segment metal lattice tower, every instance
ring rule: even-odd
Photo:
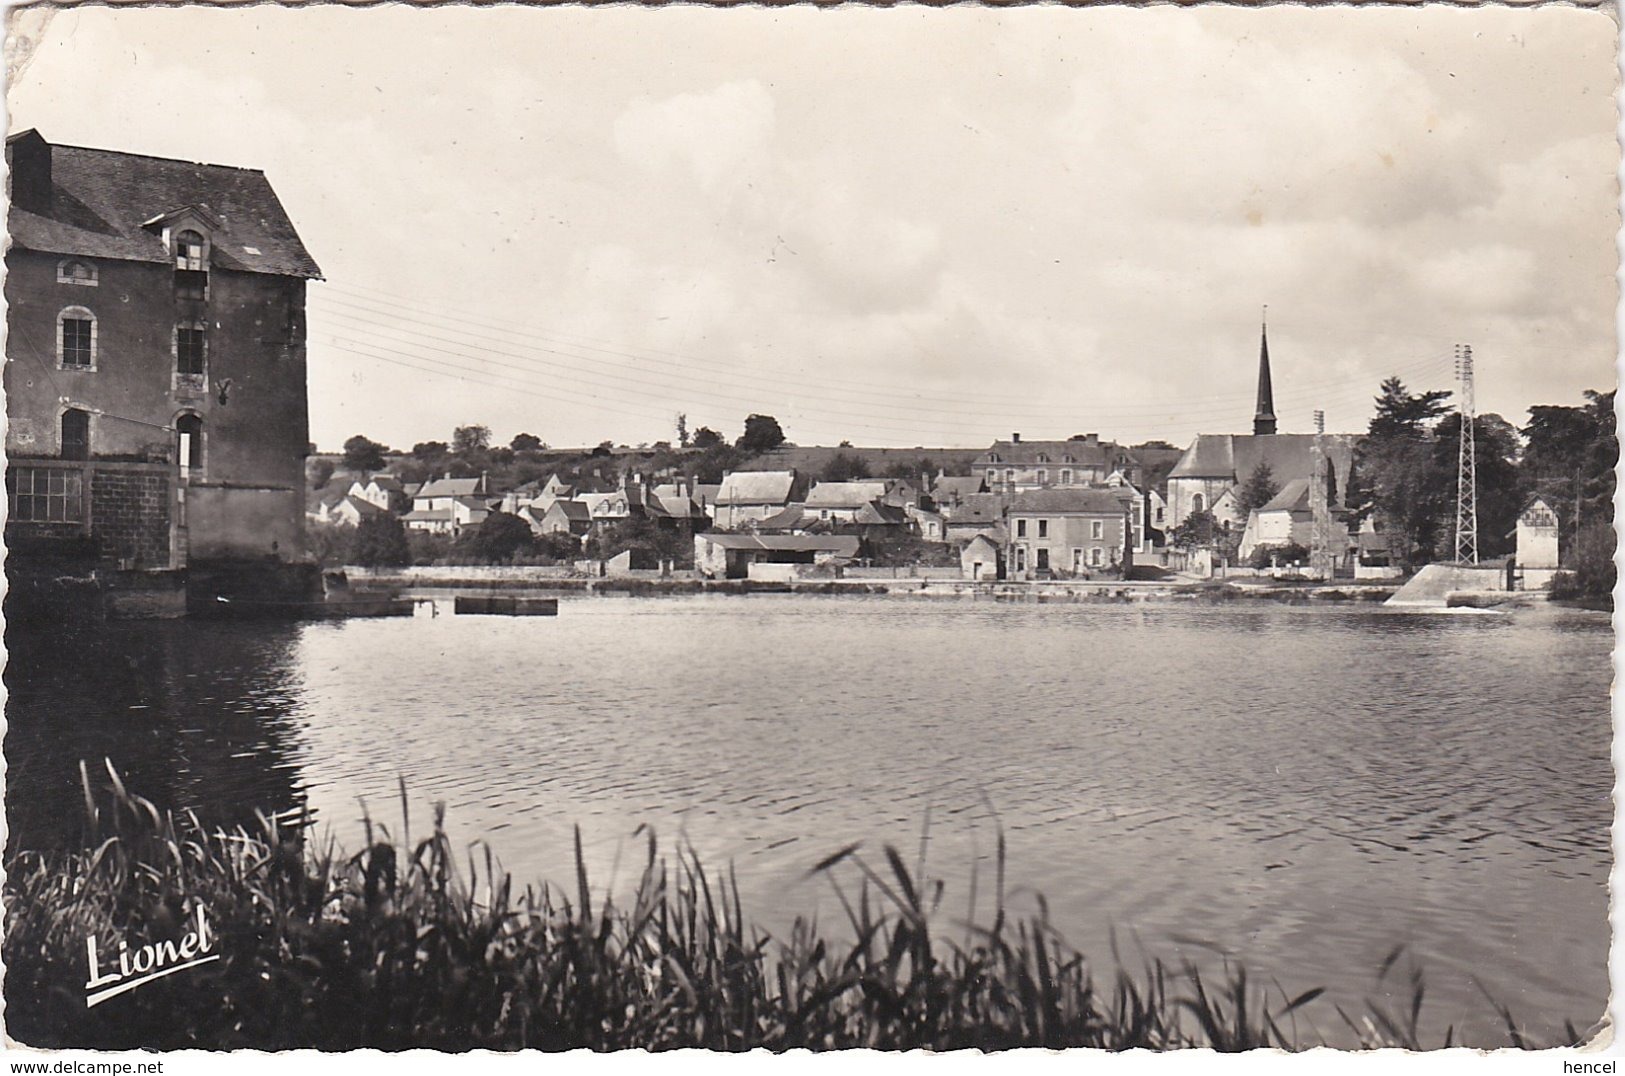
[[[1327,458],[1324,449],[1324,412],[1317,409],[1314,413],[1315,435],[1312,444],[1312,475],[1309,492],[1313,531],[1312,529],[1310,564],[1313,574],[1320,578],[1329,579],[1334,577],[1337,554],[1334,549],[1331,513],[1328,499]]]
[[[1478,563],[1475,424],[1473,361],[1471,345],[1458,345],[1456,349],[1456,369],[1460,383],[1459,412],[1461,420],[1458,460],[1458,495],[1457,499],[1455,556],[1458,563]]]

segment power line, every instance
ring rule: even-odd
[[[864,399],[891,398],[920,399],[920,393],[891,391],[871,383],[854,383],[822,378],[816,387],[759,374],[657,349],[619,345],[615,348],[604,348],[570,342],[568,338],[574,334],[555,333],[551,335],[526,328],[507,329],[501,326],[520,324],[497,318],[475,319],[431,310],[421,304],[409,304],[377,298],[356,292],[350,296],[363,302],[380,304],[426,316],[429,320],[407,317],[411,321],[450,331],[463,331],[437,322],[449,322],[486,328],[506,334],[584,349],[636,361],[674,367],[686,377],[693,378],[695,369],[715,371],[732,385],[742,381],[757,381],[782,390],[792,386],[799,394],[806,394],[811,387],[813,397],[829,399],[818,390],[857,393]],[[1048,408],[1034,404],[1031,396],[1006,397],[988,393],[967,396],[934,392],[931,397],[932,409],[939,412],[946,401],[976,404],[978,414],[984,413],[988,403],[997,400],[1009,400],[1019,405],[1023,414],[1064,413],[1069,416],[1077,414],[1076,408]],[[1250,399],[1250,392],[1214,393],[1184,398],[1162,397],[1167,405],[1187,405],[1233,399],[1239,404]],[[1148,409],[1142,405],[1097,405],[1090,410],[1094,414],[1129,417],[1162,413],[1161,408]],[[381,316],[400,317],[397,313],[341,302],[346,289],[340,287],[338,297],[317,293],[319,297],[349,308]],[[1313,399],[1309,391],[1283,392],[1283,398],[1299,398],[1306,402]],[[575,358],[585,358],[579,354],[544,348],[554,353]],[[483,336],[495,342],[512,343],[503,337]],[[678,361],[665,361],[649,356],[664,356]],[[1182,406],[1180,411],[1190,411],[1192,407]]]
[[[451,354],[463,355],[476,361],[517,369],[529,369],[466,355],[469,350],[525,361],[578,377],[591,384],[589,371],[526,353],[487,347],[466,340],[409,331],[394,323],[373,320],[363,315],[381,313],[362,307],[352,307],[348,310],[329,311],[331,316],[386,332],[406,335],[408,339],[401,342]],[[847,401],[835,401],[836,410],[816,405],[830,402],[816,393],[808,394],[803,386],[795,386],[789,393],[802,401],[798,408],[801,414],[826,416],[846,422],[854,416],[881,418],[895,417],[898,411],[915,411],[938,418],[947,415],[975,418],[982,429],[995,418],[1010,418],[1018,421],[1030,417],[1029,413],[996,412],[985,406],[972,410],[948,408],[933,404],[908,403],[888,406],[880,412],[851,407]],[[1164,421],[1171,418],[1193,418],[1206,415],[1230,415],[1235,409],[1221,406],[1195,407],[1177,407],[1163,403],[1107,415],[1103,409],[1071,408],[1063,412],[1070,422],[1086,416],[1117,421],[1131,421],[1137,418]],[[697,387],[691,383],[675,385],[669,380],[655,380],[660,374],[617,363],[605,363],[572,353],[543,348],[539,350],[558,358],[577,359],[600,367],[636,373],[646,383],[681,392],[693,392]],[[707,391],[707,395],[716,400],[728,400],[745,407],[764,406],[761,396],[742,396],[724,392]],[[1441,357],[1424,361],[1402,369],[1406,374],[1427,372],[1443,366]],[[1308,398],[1312,392],[1324,401],[1328,394],[1310,389],[1281,394],[1283,399]],[[1347,400],[1366,395],[1369,390],[1363,388],[1340,395],[1332,394],[1331,398]],[[459,352],[419,342],[421,339],[459,345]],[[507,343],[502,338],[468,333],[459,330],[447,330],[498,342]],[[407,319],[435,328],[444,328],[422,319]],[[629,391],[625,385],[616,383],[615,390],[624,393]],[[689,379],[703,384],[705,379]],[[902,427],[883,427],[901,431]],[[1346,385],[1357,384],[1351,380]]]

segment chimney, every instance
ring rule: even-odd
[[[1089,433],[1085,435],[1085,444],[1087,445],[1094,446],[1099,444],[1099,438],[1098,433]]]
[[[1021,441],[1021,434],[1018,432],[1014,432],[1011,439],[1013,444],[1019,444]]]
[[[38,213],[48,213],[52,206],[52,148],[36,130],[29,130],[8,140],[6,148],[6,157],[11,179],[11,200],[16,207]]]

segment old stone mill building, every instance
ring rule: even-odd
[[[127,608],[171,612],[240,592],[275,595],[305,592],[314,578],[304,555],[303,488],[308,439],[304,286],[320,275],[263,172],[50,143],[34,130],[9,137],[5,151],[12,181],[6,283],[7,546],[14,607],[34,595],[44,607],[72,600],[61,585],[79,596],[125,595]]]

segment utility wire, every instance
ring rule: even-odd
[[[391,342],[407,344],[529,373],[536,364],[575,377],[587,384],[595,384],[589,377],[600,367],[637,374],[645,391],[650,385],[680,393],[696,391],[692,383],[674,384],[670,379],[660,380],[658,374],[623,364],[603,362],[553,349],[537,349],[557,358],[578,359],[591,364],[589,370],[523,352],[488,347],[463,339],[416,332],[402,327],[398,323],[374,320],[365,315],[379,313],[364,308],[328,311],[330,315],[344,321],[388,333],[407,335],[405,340],[392,338]],[[945,415],[974,418],[983,429],[992,418],[1013,415],[995,411],[985,405],[973,411],[914,403],[889,406],[879,412],[849,406],[843,400],[836,410],[815,406],[819,398],[815,394],[809,398],[798,388],[791,393],[800,402],[799,413],[806,415],[825,415],[845,422],[855,416],[894,419],[899,411],[916,411],[939,418]],[[1097,416],[1122,421],[1136,418],[1195,417],[1207,415],[1234,415],[1235,408],[1210,405],[1206,407],[1178,407],[1155,405],[1132,412]],[[1295,390],[1281,394],[1280,400],[1288,405],[1296,399],[1320,403],[1357,399],[1368,394],[1370,389],[1329,393],[1322,389]],[[703,390],[713,400],[731,401],[742,407],[759,407],[763,405],[762,397]],[[1403,369],[1405,373],[1430,371],[1442,367],[1446,359],[1440,356]],[[524,367],[471,355],[470,351],[523,360],[530,364]],[[1094,408],[1073,408],[1065,411],[1069,421],[1077,421],[1082,415],[1095,416]],[[449,330],[460,332],[461,336],[500,341],[500,337]],[[619,380],[610,385],[619,393],[635,392]],[[422,341],[433,341],[458,345],[458,350],[449,350]],[[436,328],[440,327],[420,319],[408,319]],[[885,426],[901,433],[904,427]]]
[[[755,381],[806,396],[809,385],[760,375],[690,357],[648,348],[632,350],[596,347],[562,341],[557,337],[570,335],[541,333],[530,329],[507,329],[500,326],[518,323],[496,318],[476,319],[430,310],[420,304],[408,304],[351,292],[350,297],[367,303],[380,304],[426,316],[429,320],[407,317],[411,321],[450,331],[464,332],[436,322],[450,322],[481,327],[516,336],[585,349],[619,357],[673,367],[686,378],[694,379],[696,369],[716,371],[731,387],[742,381]],[[1162,397],[1163,407],[1148,409],[1142,405],[1096,405],[1091,411],[1095,414],[1127,417],[1163,413],[1163,408],[1178,405],[1209,404],[1229,398],[1242,407],[1251,401],[1252,391],[1212,394],[1186,398]],[[1017,404],[1023,414],[1063,413],[1070,418],[1078,413],[1076,408],[1048,408],[1034,403],[1031,395],[1009,397],[980,393],[973,396],[933,393],[930,398],[931,411],[942,412],[944,401],[976,404],[978,414],[985,413],[989,404],[997,400],[1009,400]],[[812,394],[815,398],[833,399],[822,394],[829,391],[855,393],[863,399],[892,398],[921,399],[921,394],[888,390],[870,383],[855,384],[821,377]],[[404,316],[391,311],[342,303],[344,288],[339,288],[340,295],[328,295],[326,290],[314,294],[318,299],[336,302],[351,309],[389,317]],[[637,352],[675,357],[679,362],[663,361]],[[1305,400],[1324,399],[1322,391],[1305,393]],[[505,338],[486,335],[480,338],[505,343],[512,343]],[[553,352],[575,358],[584,357],[571,352]],[[1281,395],[1283,399],[1292,398],[1296,393],[1291,390]],[[1181,412],[1191,412],[1191,406],[1178,406]],[[1188,358],[1190,353],[1185,351],[1180,357]],[[1321,390],[1329,386],[1322,381]]]

